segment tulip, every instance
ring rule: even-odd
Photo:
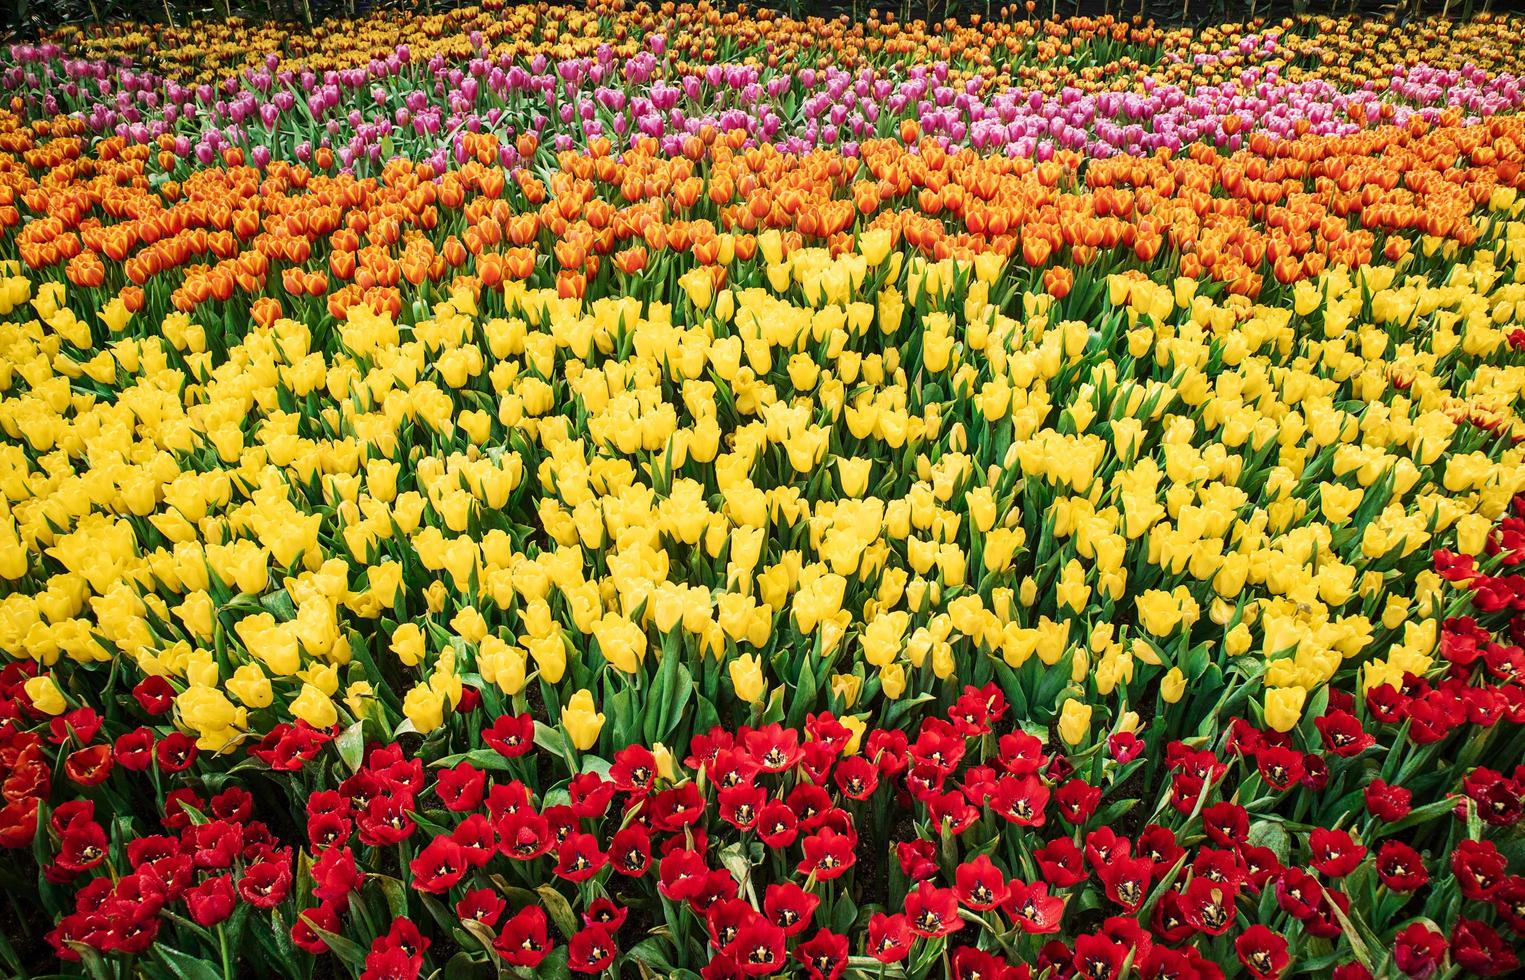
[[[561,725],[572,743],[578,750],[587,751],[596,744],[605,721],[604,713],[596,712],[592,693],[586,689],[581,689],[572,695],[561,713]]]
[[[258,709],[267,707],[272,703],[273,697],[272,687],[269,679],[257,664],[244,664],[236,669],[225,685],[226,689],[249,708]]]
[[[415,623],[405,623],[400,625],[393,631],[390,646],[391,650],[406,667],[418,666],[425,656],[425,640],[423,632]]]
[[[427,734],[443,725],[445,698],[427,685],[418,685],[409,690],[403,701],[403,713],[416,731]]]
[[[1274,731],[1287,732],[1296,726],[1301,717],[1307,691],[1301,687],[1269,688],[1265,696],[1264,713],[1266,722]]]
[[[1078,746],[1086,737],[1091,724],[1093,710],[1092,706],[1072,697],[1065,702],[1061,710],[1058,726],[1060,736],[1069,746]]]
[[[744,654],[731,661],[728,668],[733,687],[738,698],[746,703],[756,705],[761,701],[766,692],[767,687],[760,658],[750,654]]]
[[[304,683],[298,696],[291,704],[289,709],[294,717],[301,719],[316,728],[329,728],[337,722],[337,712],[330,697],[310,683]],[[426,728],[420,728],[421,732],[431,730]]]
[[[43,675],[27,679],[23,685],[27,698],[35,709],[47,715],[61,715],[67,708],[68,704],[56,682],[51,676]]]

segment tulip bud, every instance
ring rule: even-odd
[[[595,706],[591,692],[583,688],[573,695],[561,714],[561,723],[572,743],[578,750],[585,751],[591,748],[597,741],[605,720],[605,714],[595,711]]]
[[[1166,702],[1172,704],[1179,702],[1184,694],[1186,679],[1182,671],[1177,667],[1172,667],[1161,681],[1160,688],[1160,696]]]
[[[425,638],[419,627],[412,623],[405,623],[398,626],[392,635],[390,649],[405,666],[415,667],[423,660],[425,653]]]
[[[1283,733],[1290,731],[1300,720],[1307,692],[1303,687],[1270,688],[1265,695],[1264,715],[1266,723],[1275,731]]]
[[[671,751],[661,742],[653,743],[652,750],[657,774],[661,779],[672,781],[675,777],[675,769]]]
[[[337,721],[337,711],[330,697],[313,684],[304,683],[299,695],[290,706],[292,716],[306,722],[315,728],[324,729],[333,726]]]
[[[61,690],[51,676],[30,677],[24,684],[25,693],[36,710],[48,715],[59,715],[68,708]]]
[[[245,705],[256,710],[269,706],[273,699],[272,687],[269,679],[258,665],[250,663],[239,667],[228,680],[225,685],[226,689],[236,697]]]
[[[841,700],[844,706],[850,708],[857,702],[862,686],[863,679],[855,674],[834,674],[831,679],[831,690],[833,695]]]
[[[443,723],[444,697],[426,684],[419,684],[409,691],[403,700],[403,712],[416,731],[426,734],[440,727]],[[294,703],[293,714],[297,710]]]
[[[729,322],[734,315],[735,307],[734,296],[730,289],[724,289],[717,294],[713,311],[716,318],[722,322]]]
[[[1092,718],[1093,708],[1077,699],[1072,698],[1064,704],[1058,726],[1060,736],[1069,746],[1077,746],[1082,742],[1088,733]]]
[[[866,729],[866,723],[861,719],[855,716],[845,716],[840,719],[842,726],[847,728],[851,734],[843,749],[843,755],[855,755],[860,751],[862,738]]]
[[[737,697],[750,704],[758,704],[763,697],[766,689],[765,679],[762,672],[760,659],[756,655],[744,654],[731,661],[728,669]]]
[[[1464,554],[1476,556],[1483,552],[1492,523],[1485,517],[1479,514],[1467,514],[1459,519],[1456,524],[1457,550]]]
[[[864,257],[870,267],[877,267],[885,261],[893,244],[891,232],[887,229],[876,229],[860,233],[859,240],[859,251]]]

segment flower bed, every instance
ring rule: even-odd
[[[310,32],[230,22],[176,32],[66,30],[0,58],[0,450],[0,869],[20,904],[0,954],[8,970],[110,976],[360,976],[1250,977],[1503,975],[1515,969],[1525,907],[1522,861],[1525,557],[1525,124],[1513,19],[1386,26],[1325,18],[1185,34],[1103,19],[934,27],[613,4],[371,17]]]

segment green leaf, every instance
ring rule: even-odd
[[[535,969],[533,975],[537,980],[571,980],[571,974],[568,965],[568,951],[566,946],[557,946]]]
[[[1454,811],[1456,804],[1452,799],[1441,799],[1415,808],[1407,815],[1401,819],[1390,823],[1381,823],[1370,832],[1373,840],[1399,833],[1410,828],[1450,814]]]
[[[307,962],[307,953],[298,950],[290,934],[290,930],[279,907],[271,911],[270,921],[266,922],[262,919],[256,920],[257,926],[254,930],[256,941],[266,948],[281,964],[288,974],[297,974],[297,961]]]
[[[719,716],[714,704],[704,696],[699,695],[697,701],[694,724],[692,731],[696,733],[705,732],[719,724]]]
[[[1364,922],[1358,923],[1351,920],[1355,915],[1354,908],[1348,914],[1328,896],[1328,891],[1320,886],[1325,896],[1325,902],[1343,929],[1346,938],[1357,960],[1370,971],[1374,971],[1377,965],[1371,954],[1371,950],[1380,950],[1382,947],[1379,939],[1366,928]]]
[[[216,966],[207,961],[157,943],[153,948],[175,976],[183,980],[223,980],[223,974],[220,965]]]
[[[614,745],[625,745],[640,740],[640,725],[643,713],[635,709],[632,699],[632,690],[626,688],[610,694],[608,689],[612,683],[606,674],[605,688],[606,692],[603,710],[613,729]]]
[[[475,919],[463,919],[462,926],[467,933],[478,942],[488,954],[496,959],[497,955],[494,949],[495,933],[484,923]],[[450,973],[451,967],[448,963],[446,967],[447,975],[454,977],[455,973]],[[466,955],[464,951],[453,957],[451,963],[454,963],[455,959]]]
[[[665,724],[658,741],[668,740],[677,729],[683,719],[683,713],[694,693],[695,686],[691,673],[686,666],[679,664],[675,674],[674,685],[670,692]]]
[[[289,593],[285,589],[270,593],[261,597],[259,601],[280,623],[296,618],[296,610]]]
[[[1046,669],[1042,676],[1032,701],[1034,712],[1040,714],[1040,720],[1048,720],[1041,717],[1042,713],[1047,712],[1047,718],[1055,717],[1059,701],[1058,696],[1065,686],[1070,683],[1075,648],[1071,647],[1055,665]]]
[[[366,956],[366,950],[356,943],[341,935],[330,932],[313,925],[309,922],[314,934],[321,938],[334,954],[347,964],[357,969],[363,969]]]
[[[887,978],[887,980],[895,980],[906,976],[904,967],[899,963],[886,965],[869,956],[848,956],[848,971],[864,975]]]
[[[585,753],[581,758],[581,772],[586,773],[592,772],[608,780],[612,764],[601,757]]]
[[[784,691],[782,687],[774,690],[762,715],[761,724],[766,725],[776,723],[782,724],[784,717],[784,708],[783,703]]]
[[[670,976],[674,971],[674,967],[666,951],[667,944],[659,937],[650,937],[638,943],[627,951],[625,955],[660,976]]]
[[[799,728],[803,722],[806,712],[815,709],[817,685],[814,673],[807,664],[804,669],[800,669],[797,683],[787,713],[787,726],[791,728]]]
[[[720,863],[729,872],[736,881],[739,889],[746,890],[751,888],[750,877],[752,869],[752,863],[747,854],[742,843],[738,841],[727,846],[719,854]]]
[[[1304,706],[1303,716],[1297,728],[1306,744],[1311,745],[1319,744],[1320,738],[1315,725],[1315,720],[1323,715],[1327,708],[1329,697],[1329,690],[1328,686],[1323,686],[1313,693]]]
[[[535,744],[547,752],[559,757],[566,756],[566,745],[564,737],[560,731],[536,720],[534,724],[534,738]]]
[[[1132,810],[1138,803],[1138,799],[1125,799],[1114,802],[1099,812],[1095,819],[1095,824],[1099,826],[1108,826]]]
[[[566,898],[551,885],[541,885],[536,891],[548,915],[559,930],[569,939],[578,931],[577,923],[570,905]]]
[[[367,874],[365,878],[366,883],[374,883],[381,892],[389,915],[393,918],[406,918],[408,913],[408,902],[406,885],[396,878],[380,874]]]
[[[511,769],[510,761],[502,756],[495,750],[488,748],[482,748],[441,758],[435,761],[432,765],[436,767],[452,767],[462,762],[466,762],[478,768],[499,771],[507,771]]]
[[[420,897],[426,909],[442,931],[448,934],[459,922],[459,918],[452,909],[447,908],[440,900],[427,893],[421,893]]]
[[[358,772],[363,762],[364,746],[363,721],[358,721],[345,729],[334,742],[341,758],[351,772]]]
[[[1278,860],[1284,864],[1289,860],[1290,846],[1290,839],[1284,828],[1274,821],[1259,821],[1251,825],[1248,834],[1248,843],[1253,846],[1268,848],[1275,854]]]
[[[886,710],[884,727],[888,728],[897,727],[900,720],[907,716],[915,706],[935,699],[932,694],[924,692],[910,698],[903,698],[892,703],[890,707]]]
[[[17,977],[25,975],[20,958],[9,940],[4,934],[0,932],[0,959]]]
[[[858,908],[851,898],[844,894],[835,901],[832,913],[832,928],[839,933],[846,935],[852,935],[854,925],[859,913]]]
[[[675,695],[674,687],[678,682],[677,672],[680,665],[681,647],[670,639],[670,634],[663,639],[660,666],[649,693],[648,710],[642,712],[644,719],[642,731],[646,745],[661,740],[669,722],[668,710]]]
[[[93,980],[114,980],[114,974],[102,955],[94,948],[78,942],[68,941],[67,944],[79,954],[89,976]]]

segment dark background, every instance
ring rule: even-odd
[[[53,26],[120,20],[182,23],[197,18],[220,18],[227,15],[298,22],[362,14],[378,9],[436,13],[462,4],[447,0],[0,0],[0,39],[29,39]],[[1257,0],[1253,9],[1247,0],[1037,0],[1035,16],[1140,16],[1161,25],[1201,25],[1245,20],[1252,8],[1257,17],[1278,18],[1298,13],[1349,14],[1391,18],[1399,22],[1442,14],[1462,20],[1479,13],[1525,12],[1525,0]],[[911,18],[938,19],[986,12],[985,0],[885,0],[854,3],[849,0],[765,0],[748,4],[751,8],[768,7],[797,16],[850,16],[873,5],[902,17],[908,6]]]

